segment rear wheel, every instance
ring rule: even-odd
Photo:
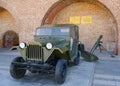
[[[77,56],[74,60],[74,65],[78,65],[80,60],[80,54],[78,50],[78,55]]]
[[[26,71],[25,69],[19,69],[20,67],[21,66],[11,63],[10,68],[10,73],[12,77],[16,79],[20,79],[21,78],[25,75]],[[12,62],[24,62],[24,59],[21,57],[16,57],[15,60],[14,58]]]
[[[67,69],[67,61],[63,59],[62,59],[58,60],[58,61],[56,65],[55,74],[55,79],[58,84],[60,84],[64,83],[66,77]]]

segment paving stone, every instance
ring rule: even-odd
[[[9,69],[10,63],[14,57],[19,56],[19,52],[18,54],[17,51],[13,51],[11,52],[7,49],[3,50],[5,49],[0,49],[0,78],[1,76],[0,81],[1,81],[0,86],[90,86],[93,75],[94,64],[96,63],[92,62],[86,62],[82,60],[81,60],[79,65],[78,66],[74,66],[68,67],[68,72],[65,83],[61,85],[59,85],[55,83],[54,74],[47,74],[45,73],[35,74],[28,72],[26,74],[24,78],[17,80],[13,79],[10,75],[9,73]]]
[[[120,86],[119,79],[120,81],[120,59],[119,61],[120,56],[117,56],[113,58],[109,57],[107,53],[106,55],[105,51],[102,55],[102,53],[97,53],[99,52],[95,53],[98,55],[100,60],[97,62],[96,61],[95,68],[95,72],[93,82],[93,86]]]

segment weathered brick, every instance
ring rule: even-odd
[[[91,2],[88,6],[86,2],[86,5],[81,4],[81,8],[79,3],[75,7],[73,3],[71,6],[68,6],[66,7],[58,13],[56,13],[56,16],[53,22],[54,23],[69,23],[69,17],[72,16],[85,16],[90,14],[93,18],[93,23],[88,25],[79,25],[80,27],[80,31],[83,33],[80,33],[80,36],[83,36],[79,39],[82,40],[84,42],[88,49],[89,50],[92,46],[94,42],[98,37],[101,34],[105,35],[104,36],[103,42],[104,40],[104,46],[109,49],[111,46],[109,45],[113,45],[114,47],[114,44],[110,44],[115,42],[117,42],[119,46],[118,45],[119,52],[120,54],[120,34],[119,36],[120,30],[120,18],[119,13],[120,15],[120,8],[119,10],[120,4],[120,0],[97,0],[104,5],[102,6],[107,8],[107,11],[101,7],[94,5]],[[0,0],[0,7],[1,7],[5,8],[4,12],[1,12],[0,10],[0,40],[3,40],[2,39],[5,32],[9,30],[12,30],[19,34],[20,42],[25,41],[32,41],[34,40],[33,36],[34,34],[35,28],[40,26],[42,22],[43,18],[48,10],[55,2],[60,1],[58,0],[45,0],[47,1],[41,0]],[[1,41],[0,42],[0,47],[2,47],[2,45]],[[74,11],[76,10],[80,11],[78,12]],[[74,1],[72,0],[66,0],[69,1]],[[100,14],[101,15],[96,15],[96,14]],[[68,14],[66,13],[67,11],[68,13]],[[80,0],[75,0],[78,1]],[[99,26],[98,28],[96,27]],[[86,1],[88,0],[85,0]],[[86,35],[87,34],[89,35]],[[117,34],[119,35],[116,35]]]

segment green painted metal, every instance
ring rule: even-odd
[[[101,41],[101,40],[103,37],[103,35],[100,35],[99,37],[90,51],[90,53],[94,53],[95,49],[100,45]]]
[[[100,46],[101,40],[103,38],[103,34],[102,36],[101,34],[95,43],[90,51],[91,52],[86,51],[82,49],[79,50],[83,51],[81,53],[83,54],[81,54],[84,59],[84,60],[89,61],[97,61],[99,58],[95,55],[93,54],[96,49],[96,48]],[[82,45],[82,44],[81,43],[81,45]]]
[[[59,25],[50,25],[39,27],[37,28],[34,36],[34,40],[35,40],[34,42],[30,42],[26,43],[26,47],[22,49],[18,46],[13,47],[12,49],[15,48],[17,49],[25,60],[30,60],[41,61],[46,62],[50,57],[51,59],[51,55],[56,54],[54,55],[60,58],[63,58],[67,60],[72,60],[77,56],[78,48],[78,43],[79,35],[78,26],[71,24],[61,24]],[[57,31],[55,35],[55,33],[51,34],[52,33],[48,32],[48,36],[46,33],[45,34],[40,32],[40,33],[36,31],[43,31],[41,30],[43,29],[51,31],[52,30],[53,30]],[[47,49],[46,46],[47,43],[51,43],[52,45],[52,49]],[[38,52],[39,50],[40,52],[40,53]],[[43,30],[44,33],[45,31]],[[38,55],[41,54],[43,55]],[[57,33],[58,31],[58,35]]]

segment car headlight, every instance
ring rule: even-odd
[[[51,43],[47,43],[46,46],[47,49],[52,49],[52,44]]]
[[[23,49],[24,48],[26,47],[26,44],[22,42],[22,43],[19,44],[19,47]]]

